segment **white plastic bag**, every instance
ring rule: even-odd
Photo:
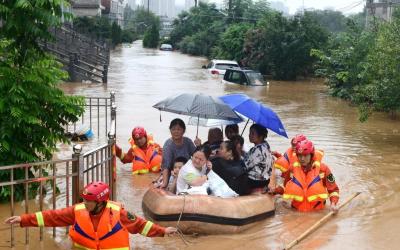
[[[208,174],[208,181],[210,190],[212,195],[224,198],[235,197],[239,196],[238,195],[235,191],[233,191],[221,177],[211,170]]]
[[[209,184],[210,183],[206,182],[201,186],[193,186],[186,189],[181,193],[186,193],[190,195],[208,195],[207,190],[209,186]]]

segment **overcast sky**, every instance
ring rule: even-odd
[[[361,12],[365,4],[365,1],[355,0],[298,0],[279,0],[283,3],[289,8],[291,14],[294,14],[297,10],[302,8],[304,1],[304,7],[307,8],[324,9],[328,8],[340,11],[345,13],[345,14],[357,12]],[[175,0],[176,4],[184,5],[185,0]],[[222,3],[224,0],[209,0],[209,2]],[[277,0],[270,0],[273,1],[279,1]]]

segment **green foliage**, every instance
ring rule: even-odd
[[[0,115],[2,118],[0,124],[0,166],[50,159],[59,142],[69,142],[64,133],[63,125],[76,121],[83,112],[83,98],[66,96],[56,85],[68,76],[61,68],[61,64],[57,63],[54,58],[41,51],[38,45],[39,41],[51,39],[50,35],[47,31],[50,26],[60,24],[61,10],[61,0],[57,1],[33,0],[3,1],[0,5],[0,18],[3,24],[0,34]],[[0,201],[10,201],[9,189],[2,187],[0,191]],[[0,181],[10,181],[10,172],[2,170],[0,174]],[[14,179],[25,177],[25,170],[14,171]],[[16,186],[16,197],[22,197],[24,191],[22,186]],[[30,185],[31,192],[35,189],[35,185]]]
[[[237,23],[239,24],[234,24],[228,27],[228,28],[222,35],[217,47],[214,48],[212,55],[213,58],[232,60],[240,61],[243,57],[243,47],[247,32],[252,28],[251,24],[245,23]]]
[[[80,33],[96,39],[96,40],[107,41],[111,39],[111,25],[109,19],[106,17],[101,17],[97,16],[95,17],[76,17],[73,22],[75,30]]]
[[[345,31],[346,27],[346,17],[340,11],[326,10],[315,10],[313,11],[307,11],[306,14],[316,21],[319,24],[324,28],[330,32],[336,33]]]
[[[348,21],[348,31],[332,38],[330,42],[330,47],[325,51],[313,51],[313,54],[320,59],[319,66],[317,72],[327,78],[327,83],[331,90],[333,95],[349,100],[358,106],[360,113],[359,119],[365,122],[374,110],[387,112],[393,114],[400,110],[400,75],[399,71],[400,65],[398,58],[400,58],[400,46],[398,42],[400,39],[400,21],[395,10],[392,23],[381,23],[374,27],[374,30],[364,30],[360,29],[360,25],[353,21]]]
[[[157,26],[157,25],[154,24],[145,32],[143,40],[143,47],[148,48],[157,48],[159,43],[159,30]]]
[[[116,45],[121,43],[122,41],[122,31],[119,25],[115,22],[113,22],[111,28],[111,40],[113,45]]]
[[[297,16],[291,19],[287,19],[279,13],[272,13],[259,22],[257,27],[249,32],[244,45],[244,58],[243,63],[252,67],[257,68],[264,74],[271,74],[274,79],[291,80],[295,80],[298,75],[308,75],[312,70],[315,59],[310,56],[311,49],[320,48],[324,47],[327,43],[328,35],[323,28],[310,17],[307,13],[303,16]]]
[[[133,33],[135,38],[137,38],[142,37],[147,30],[147,29],[153,25],[155,25],[159,31],[160,27],[160,21],[158,17],[153,13],[152,12],[148,12],[147,9],[143,8],[144,7],[140,7],[135,10],[131,10],[130,8],[126,8],[126,16],[124,16],[125,20],[125,30],[129,31]]]

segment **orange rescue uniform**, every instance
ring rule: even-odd
[[[304,212],[323,209],[325,207],[326,199],[330,199],[331,204],[336,204],[339,199],[339,189],[335,181],[335,179],[328,166],[320,162],[314,161],[311,168],[308,172],[302,167],[298,161],[292,163],[286,171],[282,173],[284,179],[285,187],[283,195],[283,198],[292,200],[292,206],[298,210]]]
[[[37,226],[48,227],[56,227],[69,226],[74,225],[70,229],[70,236],[76,248],[83,249],[124,249],[129,250],[129,233],[134,234],[139,233],[147,237],[164,236],[165,232],[165,228],[127,212],[119,203],[108,201],[105,209],[100,214],[94,215],[90,214],[83,203],[76,204],[67,208],[56,210],[49,210],[32,214],[25,214],[21,215],[21,227]]]
[[[116,155],[120,158],[123,163],[128,163],[132,162],[132,174],[144,174],[150,172],[159,172],[162,160],[162,152],[161,148],[158,144],[154,142],[152,136],[148,134],[147,139],[147,144],[145,148],[141,148],[137,146],[132,138],[129,140],[131,147],[125,155],[122,151],[123,150],[116,145]]]
[[[294,165],[299,166],[297,155],[295,151],[291,146],[284,154],[283,156],[278,157],[278,158],[274,163],[274,167],[282,172],[286,172],[291,164],[296,164]],[[321,150],[315,150],[315,152],[312,160],[314,165],[315,164],[320,164],[325,153]]]

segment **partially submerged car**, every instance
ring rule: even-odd
[[[172,45],[170,44],[161,44],[160,49],[160,50],[165,51],[172,51],[173,49]]]
[[[231,68],[226,70],[224,77],[222,81],[224,83],[232,83],[244,85],[255,86],[261,86],[266,85],[266,83],[261,73],[253,70],[247,69],[233,68]]]
[[[224,60],[218,60],[214,59],[210,61],[210,63],[206,66],[207,65],[203,65],[202,69],[203,68],[207,69],[211,74],[216,75],[224,75],[227,68],[234,68],[239,67],[238,63],[236,61]]]

